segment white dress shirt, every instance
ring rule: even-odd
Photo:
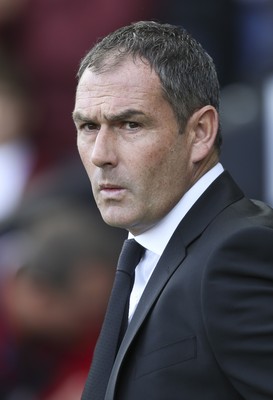
[[[215,166],[204,175],[189,189],[181,199],[169,213],[153,227],[140,235],[134,236],[130,233],[128,237],[133,238],[145,248],[146,250],[135,270],[135,279],[130,298],[129,315],[129,321],[130,321],[148,281],[172,235],[182,219],[202,194],[211,184],[224,170],[222,165],[219,163]]]

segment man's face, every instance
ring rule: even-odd
[[[79,152],[90,179],[95,200],[106,223],[127,229],[135,235],[140,234],[154,225],[171,210],[193,182],[193,164],[191,160],[192,140],[187,132],[181,134],[171,106],[163,97],[159,79],[155,72],[140,60],[127,59],[119,66],[100,74],[95,73],[88,69],[83,74],[77,87],[75,110],[73,115],[77,130],[77,140]]]

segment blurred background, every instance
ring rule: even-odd
[[[223,137],[222,162],[249,197],[261,199],[273,206],[273,0],[112,0],[0,0],[0,400],[79,400],[106,305],[118,255],[125,233],[107,226],[102,221],[92,198],[90,184],[77,154],[75,129],[71,118],[74,102],[77,72],[80,60],[98,38],[123,25],[139,20],[151,19],[182,25],[199,40],[214,59],[219,75],[221,87],[221,118]]]

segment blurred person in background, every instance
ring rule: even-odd
[[[122,232],[103,223],[97,212],[79,202],[68,202],[57,200],[42,203],[26,215],[17,216],[12,228],[0,237],[0,245],[5,236],[5,245],[6,259],[10,264],[1,280],[0,375],[0,400],[24,400],[41,399],[50,400],[79,400],[89,367],[93,349],[104,313],[112,283],[114,269],[124,236]]]
[[[35,150],[33,144],[33,131],[35,118],[33,114],[34,107],[32,102],[29,82],[24,74],[12,60],[8,58],[6,54],[0,52],[0,221],[10,216],[19,204],[31,177],[35,162]]]

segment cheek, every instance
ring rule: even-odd
[[[141,184],[137,189],[141,187],[144,192],[145,190],[145,198],[150,197],[150,200],[156,200],[160,194],[165,180],[166,180],[166,151],[161,148],[157,148],[153,147],[150,151],[146,148],[142,155],[142,156],[137,157],[138,163],[138,168],[134,168],[132,165],[132,170],[136,177],[136,181],[139,181]]]
[[[89,177],[93,167],[93,164],[90,159],[91,159],[91,152],[92,150],[84,144],[78,138],[77,142],[77,146],[80,157],[85,168],[88,174]]]
[[[78,135],[77,142],[77,148],[80,156],[83,162],[84,162],[86,158],[87,152],[86,146],[84,145],[82,141],[79,137]]]
[[[170,167],[172,164],[172,160],[171,150],[168,146],[164,147],[161,145],[157,146],[154,146],[150,151],[146,151],[145,160],[142,161],[142,165],[145,165],[144,172],[145,173],[150,175],[150,180],[154,177],[163,178],[169,171]],[[152,182],[155,183],[157,182]]]
[[[149,165],[150,165],[149,173],[151,185],[150,190],[153,190],[153,195],[157,194],[162,199],[167,198],[171,199],[184,191],[184,182],[188,174],[188,162],[181,148],[175,147],[171,148],[166,146],[164,149],[160,149],[157,153],[150,157]]]

